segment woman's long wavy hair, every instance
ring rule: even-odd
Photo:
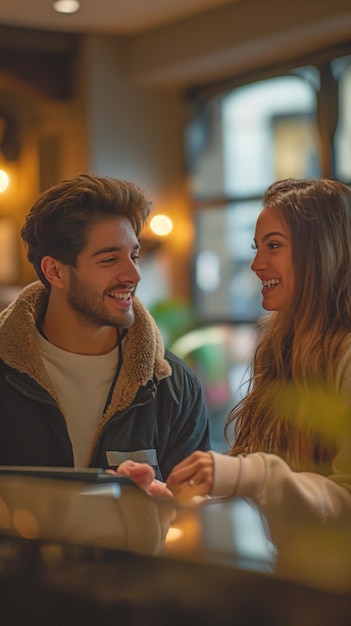
[[[260,340],[254,356],[247,395],[229,412],[224,431],[229,442],[229,426],[234,423],[230,455],[261,450],[278,454],[284,458],[297,470],[327,465],[334,451],[335,433],[340,429],[345,418],[338,392],[336,370],[348,344],[351,330],[351,191],[346,185],[327,179],[305,180],[286,179],[275,183],[268,188],[264,197],[264,206],[269,210],[278,211],[290,230],[295,281],[294,304],[288,313],[279,311],[263,317],[258,324]]]

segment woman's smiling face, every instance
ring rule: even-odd
[[[294,297],[295,281],[292,254],[291,232],[277,208],[264,208],[257,219],[254,243],[256,254],[251,268],[262,282],[262,307],[268,311],[289,311]]]

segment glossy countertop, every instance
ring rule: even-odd
[[[201,619],[202,624],[307,625],[311,624],[341,626],[351,623],[351,529],[342,525],[302,527],[297,517],[281,534],[281,543],[273,542],[267,521],[253,503],[240,499],[210,499],[201,504],[180,505],[175,502],[152,498],[126,479],[108,481],[55,478],[16,474],[0,474],[0,609],[6,617],[5,625],[21,623],[26,614],[41,623],[60,624],[78,623],[73,617],[78,614],[83,623],[106,624],[118,616],[118,623],[138,625],[191,623],[192,619]]]

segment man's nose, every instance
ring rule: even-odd
[[[138,283],[141,278],[141,272],[139,266],[134,263],[132,259],[128,259],[130,260],[126,260],[122,267],[120,267],[117,273],[119,281],[131,283]]]

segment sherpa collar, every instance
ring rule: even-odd
[[[11,367],[19,371],[27,374],[46,389],[57,399],[55,392],[41,360],[37,342],[36,323],[44,314],[47,306],[47,291],[40,281],[36,281],[23,289],[15,301],[0,313],[0,358]],[[161,379],[171,374],[171,367],[164,357],[164,346],[162,338],[154,320],[142,303],[134,297],[135,322],[128,330],[128,334],[123,343],[123,363],[119,378],[112,398],[112,402],[106,417],[116,411],[127,407],[133,399],[139,387],[145,385],[155,377]]]

